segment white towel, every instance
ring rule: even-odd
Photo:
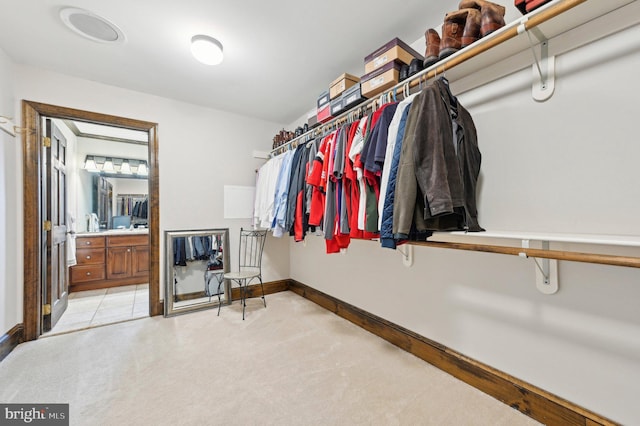
[[[67,211],[67,266],[73,266],[77,264],[76,255],[76,220],[74,215]]]

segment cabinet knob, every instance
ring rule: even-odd
[[[87,272],[86,275],[89,276],[91,275],[91,272]]]
[[[131,252],[131,249],[127,249],[127,252]]]
[[[91,259],[91,256],[87,255],[89,256],[86,256],[86,259]]]
[[[92,243],[89,241],[88,241],[84,244],[89,245]]]

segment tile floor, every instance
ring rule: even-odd
[[[94,290],[71,293],[67,309],[53,329],[42,336],[47,336],[114,323],[145,317],[149,315],[149,306],[148,301],[149,293],[148,284],[142,284]]]

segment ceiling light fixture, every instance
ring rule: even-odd
[[[60,10],[59,14],[62,21],[69,29],[82,36],[96,42],[106,43],[125,42],[125,35],[117,26],[106,19],[89,11],[72,7],[68,7]]]
[[[224,57],[222,44],[214,38],[204,35],[194,35],[191,40],[191,51],[194,57],[199,61],[207,65],[216,65],[221,63]]]

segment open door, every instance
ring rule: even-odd
[[[55,325],[67,308],[68,300],[67,236],[67,196],[66,165],[67,149],[66,140],[60,131],[51,120],[46,119],[46,138],[42,148],[43,152],[42,213],[43,220],[42,233],[42,285],[42,332],[50,331]]]

